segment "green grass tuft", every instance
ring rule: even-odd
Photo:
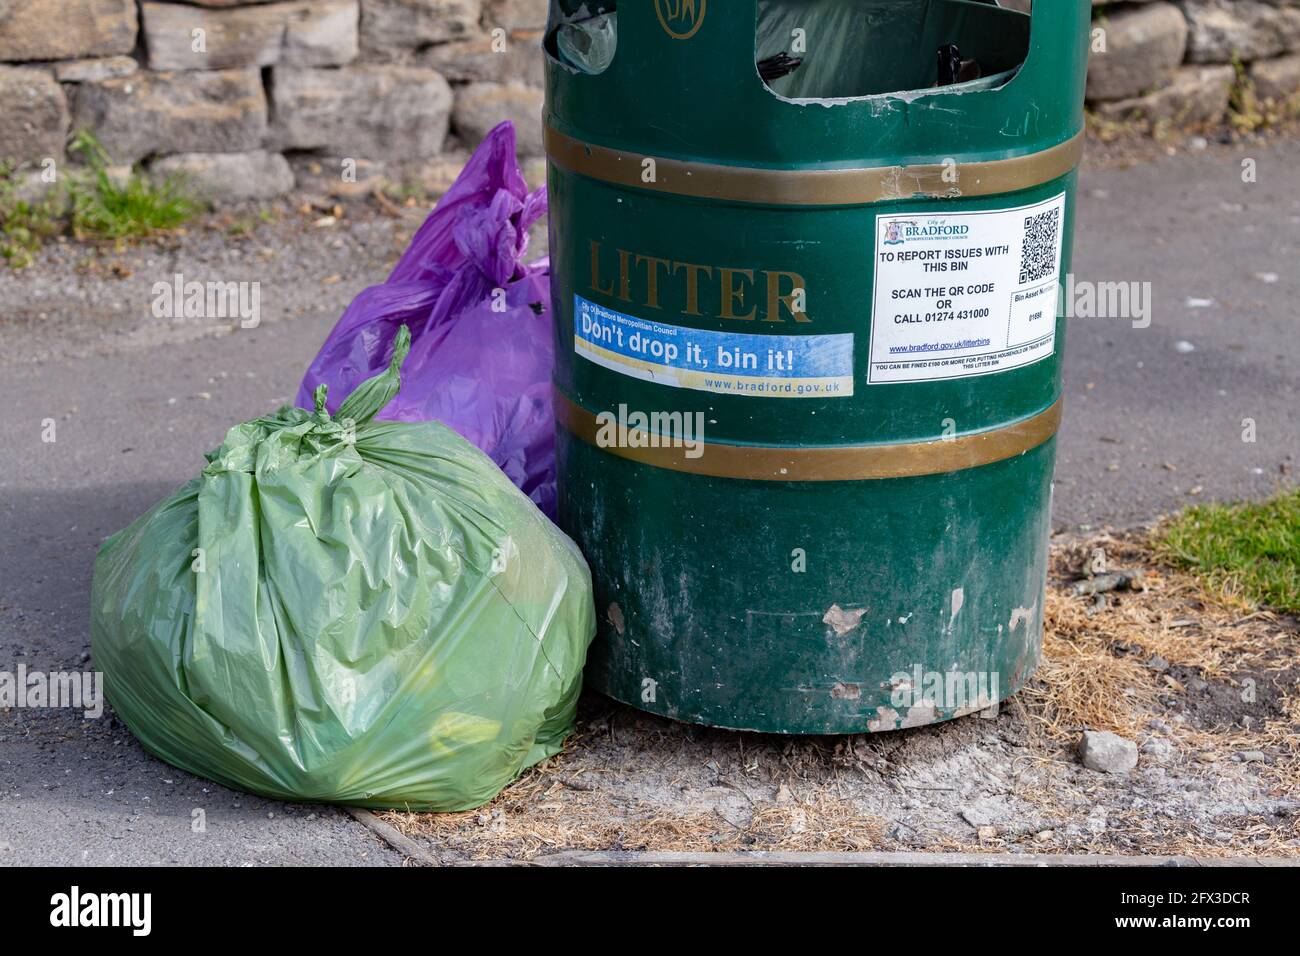
[[[200,211],[202,205],[186,194],[182,180],[172,177],[158,183],[132,172],[124,181],[115,180],[108,172],[109,158],[102,146],[91,134],[84,131],[74,136],[68,151],[81,154],[88,168],[88,174],[72,178],[70,183],[73,233],[79,237],[106,239],[138,238],[175,228],[185,223]]]
[[[0,161],[0,258],[14,268],[30,267],[45,240],[69,232],[79,238],[114,241],[151,236],[183,225],[201,211],[204,205],[190,196],[183,178],[172,177],[160,183],[132,169],[127,175],[110,174],[111,158],[93,135],[83,130],[73,137],[68,152],[80,156],[85,166],[68,168],[39,200],[19,199],[19,174],[23,171],[16,163]]]
[[[1159,552],[1174,563],[1194,571],[1212,588],[1255,605],[1265,605],[1285,612],[1300,613],[1300,489],[1291,489],[1261,503],[1199,505],[1185,510],[1160,530],[1155,542]]]
[[[33,264],[35,255],[44,240],[63,231],[59,197],[50,193],[34,201],[18,198],[17,165],[0,161],[0,258],[17,270]]]

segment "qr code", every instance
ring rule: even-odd
[[[1025,233],[1019,281],[1020,285],[1038,281],[1053,275],[1057,268],[1057,246],[1060,229],[1061,209],[1058,207],[1025,219]]]

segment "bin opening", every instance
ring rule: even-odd
[[[615,0],[551,0],[550,23],[545,44],[547,51],[552,57],[570,68],[592,75],[603,73],[612,62],[617,49],[617,13]]]
[[[999,6],[991,0],[757,0],[756,61],[760,77],[770,90],[785,99],[824,101],[894,93],[909,93],[940,87],[950,93],[998,88],[1010,80],[1024,63],[1029,51],[1030,14]]]

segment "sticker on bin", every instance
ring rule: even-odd
[[[1054,355],[1065,211],[1065,193],[1044,202],[1012,209],[941,215],[920,214],[881,216],[878,221],[868,384],[933,381],[983,375],[1025,366]]]
[[[853,334],[787,335],[717,332],[663,324],[624,314],[575,295],[575,352],[593,362],[621,374],[678,388],[752,396],[802,398],[832,398],[853,396]]]

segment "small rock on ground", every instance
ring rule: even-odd
[[[1137,765],[1138,749],[1134,743],[1113,733],[1101,731],[1083,731],[1078,746],[1078,752],[1084,767],[1101,772],[1121,774],[1127,773]]]

